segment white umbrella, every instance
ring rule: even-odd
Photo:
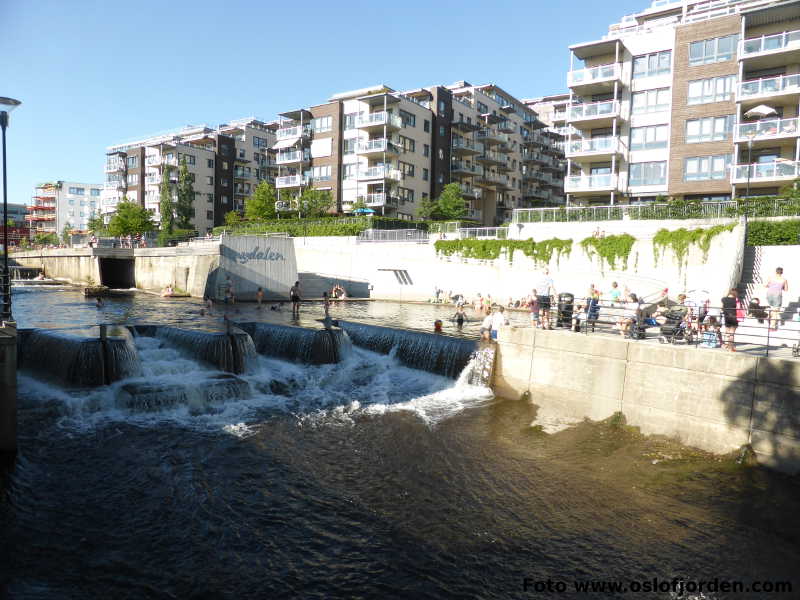
[[[772,116],[777,115],[777,111],[773,108],[769,106],[765,105],[759,105],[744,113],[745,118],[761,117]]]

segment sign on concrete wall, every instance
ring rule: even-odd
[[[217,297],[224,297],[228,276],[233,286],[236,298],[244,300],[255,300],[257,288],[262,286],[266,299],[288,299],[290,288],[297,279],[297,268],[293,240],[288,238],[257,236],[223,236],[221,243],[220,270],[217,277]]]

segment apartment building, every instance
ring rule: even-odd
[[[66,226],[77,232],[84,232],[88,230],[88,222],[95,214],[99,213],[103,184],[95,184],[60,181],[53,181],[37,185],[34,191],[31,203],[28,207],[28,213],[26,217],[32,234],[41,233],[54,233],[60,235]]]
[[[278,169],[276,185],[280,200],[291,206],[306,187],[331,191],[337,212],[349,213],[359,201],[380,214],[409,219],[416,217],[422,199],[438,196],[447,183],[457,182],[468,204],[468,217],[488,226],[509,219],[512,209],[545,201],[562,191],[563,157],[556,145],[561,136],[548,130],[530,107],[494,85],[475,86],[463,81],[451,85],[426,87],[399,92],[384,84],[336,94],[326,103],[281,113],[273,148]]]
[[[152,212],[156,220],[160,219],[160,185],[163,177],[168,176],[176,199],[179,167],[185,159],[192,180],[195,196],[192,223],[196,230],[203,232],[224,222],[224,214],[232,210],[242,210],[245,200],[262,179],[274,183],[276,166],[271,148],[275,141],[275,125],[250,118],[225,123],[213,128],[204,125],[189,127],[109,147],[106,154],[106,179],[101,211],[107,222],[123,197],[139,204]]]
[[[800,89],[800,2],[775,0],[654,0],[649,7],[612,25],[601,40],[570,46],[569,97],[565,122],[567,169],[565,184],[568,202],[580,204],[648,201],[663,196],[717,201],[737,196],[771,194],[796,177],[800,147],[797,143],[797,113]]]

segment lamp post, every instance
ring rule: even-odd
[[[0,97],[0,128],[2,132],[2,158],[3,180],[3,246],[4,252],[2,286],[0,292],[2,296],[2,306],[0,306],[0,321],[12,321],[11,308],[10,274],[8,264],[9,247],[8,242],[8,221],[7,198],[7,174],[6,151],[6,130],[9,123],[9,113],[22,102],[6,97]]]

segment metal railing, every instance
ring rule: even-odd
[[[620,138],[617,136],[605,136],[592,138],[572,140],[568,142],[566,149],[566,155],[604,153],[615,153],[620,146]]]
[[[568,117],[570,121],[617,116],[619,112],[619,103],[616,99],[598,102],[579,104],[573,104],[569,106]]]
[[[736,124],[735,135],[736,141],[742,141],[746,142],[750,139],[756,140],[792,136],[798,136],[798,118],[790,118],[780,119],[776,118]]]
[[[508,235],[508,227],[483,227],[481,228],[460,228],[458,231],[460,239],[507,239]]]
[[[358,142],[356,149],[356,153],[381,152],[391,152],[398,153],[400,148],[385,138],[379,138]]]
[[[596,81],[602,81],[619,78],[621,72],[619,63],[610,64],[570,71],[568,73],[568,86],[592,83]]]
[[[355,241],[359,243],[384,242],[399,243],[428,243],[429,239],[428,232],[418,229],[384,230],[372,229],[367,229],[360,233]]]
[[[356,126],[360,127],[382,125],[390,125],[398,128],[402,127],[402,119],[398,116],[389,114],[385,111],[378,111],[376,112],[360,115],[356,118]]]
[[[564,181],[565,191],[581,191],[602,190],[615,189],[617,181],[617,174],[607,174],[582,175],[572,176],[567,176]]]
[[[760,217],[791,216],[800,215],[800,204],[797,200],[776,198],[770,199],[761,199],[758,198],[717,202],[703,202],[683,204],[674,204],[660,203],[629,205],[579,206],[544,208],[514,209],[511,223],[568,222],[586,222],[630,219],[635,220],[698,219],[734,218],[739,216]]]
[[[763,35],[760,37],[742,40],[740,43],[739,54],[744,57],[760,53],[786,49],[788,46],[800,47],[800,31],[796,30],[770,35]]]
[[[773,94],[790,93],[800,93],[800,74],[795,74],[791,75],[783,75],[742,82],[739,87],[739,97],[744,98]]]
[[[773,179],[782,180],[788,180],[796,178],[800,172],[800,162],[786,160],[766,163],[760,163],[741,165],[736,165],[733,170],[732,181],[741,183],[749,180],[756,181]]]

